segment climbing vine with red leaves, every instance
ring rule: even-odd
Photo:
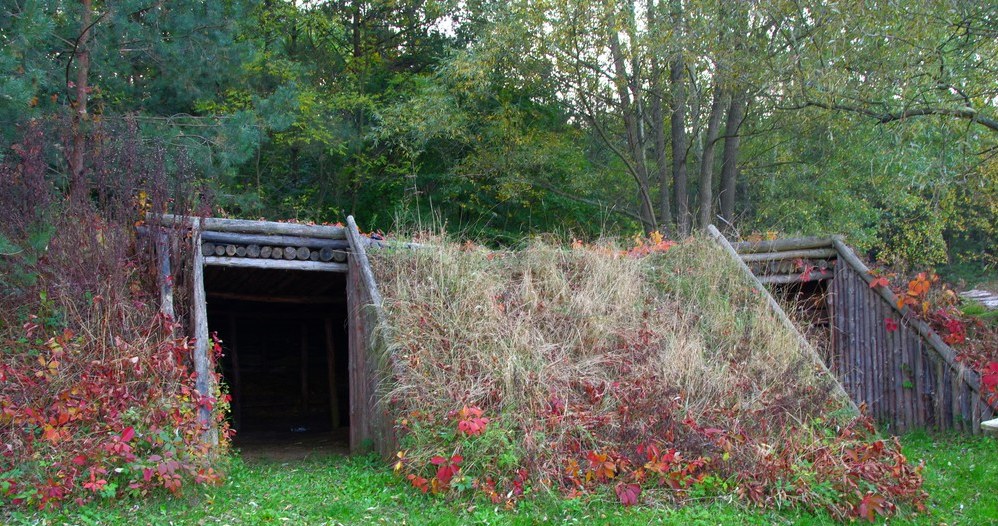
[[[901,280],[902,286],[892,286],[887,276],[877,275],[870,284],[871,288],[883,286],[891,288],[898,297],[896,306],[928,324],[941,338],[944,342],[955,350],[958,360],[980,374],[983,393],[992,404],[998,403],[998,329],[989,325],[980,318],[964,314],[958,307],[960,302],[958,295],[942,281],[939,276],[930,271],[918,273],[910,279]],[[884,323],[889,331],[898,330],[897,322],[888,317]]]
[[[0,506],[47,507],[160,492],[179,494],[190,485],[219,482],[221,475],[213,463],[225,449],[229,433],[223,418],[228,397],[219,391],[203,397],[196,389],[191,357],[192,345],[177,322],[159,313],[155,254],[146,238],[137,237],[135,226],[148,212],[163,211],[168,202],[177,213],[190,213],[196,205],[189,196],[199,194],[180,179],[166,180],[162,157],[147,156],[134,134],[103,131],[97,126],[88,154],[86,188],[77,195],[65,196],[50,178],[52,171],[46,156],[52,151],[53,140],[33,126],[10,156],[0,159],[0,237],[14,248],[0,257],[0,419]],[[216,449],[205,439],[206,425],[198,419],[198,407],[215,407],[221,446]],[[184,243],[177,239],[174,263],[175,276],[182,271]],[[178,308],[182,308],[186,288],[175,283]]]
[[[130,338],[115,336],[108,342],[64,328],[46,326],[35,316],[24,325],[21,337],[4,342],[4,355],[0,367],[0,419],[5,424],[0,431],[0,503],[45,507],[69,500],[81,503],[96,499],[144,495],[159,488],[178,495],[187,483],[216,483],[221,476],[210,464],[217,454],[203,438],[206,429],[196,416],[199,405],[223,406],[215,413],[223,416],[227,395],[218,394],[208,400],[195,390],[194,376],[187,364],[192,346],[186,339],[173,337],[173,321],[153,318],[143,331]],[[95,296],[92,308],[100,315],[114,317],[116,308],[103,306],[103,299]],[[225,422],[220,419],[223,449],[228,435]]]

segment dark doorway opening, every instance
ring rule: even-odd
[[[271,456],[284,459],[324,452],[346,452],[349,447],[349,394],[347,308],[345,273],[311,271],[205,267],[205,283],[209,329],[222,341],[223,355],[220,364],[222,380],[231,396],[230,423],[235,430],[234,445],[250,456]]]
[[[802,329],[805,335],[825,361],[826,365],[831,367],[832,361],[831,353],[832,325],[828,299],[831,279],[778,284],[771,285],[771,291],[790,317],[797,321],[797,326]]]

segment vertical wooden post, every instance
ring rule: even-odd
[[[367,431],[367,405],[366,392],[362,372],[364,367],[363,354],[366,344],[362,330],[363,319],[360,315],[361,305],[359,271],[357,267],[356,258],[352,255],[348,258],[349,266],[347,277],[348,334],[348,373],[350,394],[349,399],[349,426],[350,448],[351,452],[359,452],[364,439],[369,438]]]
[[[241,410],[242,400],[242,391],[240,366],[238,354],[238,344],[237,323],[235,314],[229,314],[229,348],[232,358],[232,375],[234,395],[233,398],[233,406],[234,418],[236,429],[240,429],[242,422],[242,414]]]
[[[157,279],[160,292],[160,313],[171,322],[175,321],[175,314],[173,294],[173,282],[170,255],[170,247],[169,238],[166,232],[158,232],[154,233],[155,239],[155,246],[158,262],[158,268]]]
[[[300,366],[301,402],[304,416],[307,419],[309,412],[309,397],[308,374],[308,327],[306,322],[302,322],[300,326],[301,340]]]
[[[201,237],[200,218],[193,218],[192,240],[194,253],[194,263],[192,271],[193,291],[193,305],[192,312],[195,343],[193,355],[196,377],[196,389],[202,397],[210,397],[214,391],[213,371],[209,354],[209,337],[206,307],[206,297],[204,285],[204,255],[201,248]],[[210,409],[201,406],[198,413],[199,420],[206,430],[203,439],[211,445],[218,445],[218,435]]]
[[[340,422],[338,392],[336,380],[335,361],[336,350],[335,345],[332,319],[327,317],[324,321],[327,359],[327,371],[328,375],[332,430],[335,431],[340,427]]]
[[[934,371],[935,377],[934,379],[933,396],[934,422],[936,431],[941,431],[947,429],[945,421],[944,398],[944,390],[943,375],[947,373],[942,360],[936,356],[933,360]]]

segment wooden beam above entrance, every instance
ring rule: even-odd
[[[332,304],[345,302],[345,296],[287,296],[222,292],[207,292],[207,299],[246,301],[266,303],[312,304]]]
[[[346,273],[349,265],[340,263],[313,261],[285,260],[212,256],[204,256],[204,265],[240,268],[256,268],[265,269],[288,270],[320,271]]]

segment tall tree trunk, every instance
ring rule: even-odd
[[[744,117],[746,102],[746,93],[738,92],[732,95],[728,112],[725,133],[724,147],[720,194],[720,208],[721,216],[725,223],[725,228],[729,230],[733,227],[735,216],[734,208],[737,179],[737,166],[740,144],[739,128]]]
[[[615,82],[621,106],[621,112],[625,127],[629,153],[633,162],[638,187],[641,214],[646,232],[654,230],[656,226],[654,210],[650,195],[647,166],[642,135],[638,122],[643,118],[640,114],[640,105],[632,101],[629,90],[638,84],[630,79],[625,66],[625,61],[616,28],[611,27],[609,33],[610,46],[615,72]]]
[[[690,230],[689,199],[687,189],[687,161],[688,138],[686,132],[686,107],[685,64],[681,47],[677,47],[670,63],[670,79],[672,102],[672,110],[670,119],[672,154],[673,194],[675,201],[676,222],[680,235],[687,236]],[[679,0],[670,0],[670,6],[672,14],[674,34],[681,34],[682,28],[682,8]]]
[[[671,174],[667,162],[666,136],[663,106],[664,99],[663,72],[658,57],[653,53],[650,58],[651,62],[651,75],[650,79],[651,97],[651,123],[653,134],[657,181],[659,186],[659,231],[670,237],[673,230],[673,223],[671,205],[670,178]],[[659,31],[658,9],[655,4],[655,0],[647,0],[646,8],[648,20],[649,31],[653,33]]]
[[[699,224],[702,229],[713,222],[713,176],[715,152],[715,147],[717,142],[721,118],[724,111],[724,94],[720,86],[715,84],[710,112],[708,119],[701,160],[699,168]]]
[[[687,187],[687,165],[686,161],[688,142],[685,125],[686,109],[686,97],[684,81],[684,63],[681,53],[670,63],[670,81],[672,90],[672,110],[670,119],[672,160],[673,192],[676,205],[675,209],[678,232],[683,236],[689,235],[690,227],[689,202]]]
[[[69,60],[76,60],[75,98],[71,123],[72,146],[68,159],[70,178],[70,195],[74,197],[80,197],[85,190],[84,177],[84,168],[88,114],[90,50],[90,41],[91,27],[93,23],[92,14],[92,0],[81,0],[82,13],[80,27],[80,34],[77,40],[75,52]]]
[[[666,138],[663,105],[662,72],[657,59],[652,57],[652,72],[651,83],[652,97],[651,101],[652,123],[654,138],[654,150],[659,188],[659,227],[663,234],[671,236],[672,228],[672,219],[670,185],[670,178],[671,174],[667,160]]]

